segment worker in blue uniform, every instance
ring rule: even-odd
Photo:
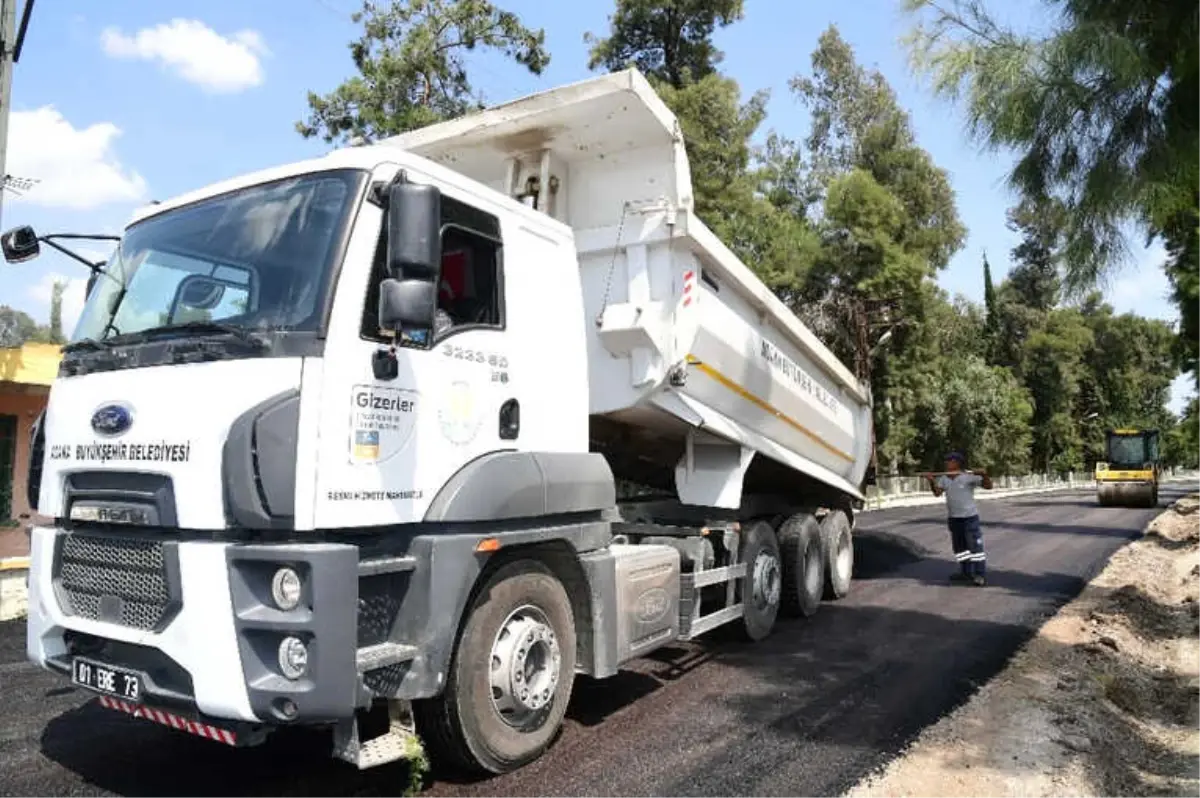
[[[989,475],[983,470],[965,471],[965,456],[960,452],[950,452],[945,459],[945,472],[939,475],[927,474],[934,497],[946,496],[948,523],[954,555],[960,569],[950,576],[951,582],[972,584],[981,587],[986,585],[986,554],[983,545],[981,523],[974,496],[975,489],[980,486],[987,490],[992,489],[993,484]]]

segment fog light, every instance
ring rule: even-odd
[[[306,673],[308,655],[307,648],[303,641],[296,637],[288,636],[281,642],[278,652],[278,664],[283,675],[290,680],[298,679]]]
[[[302,585],[300,578],[296,571],[289,567],[282,567],[276,571],[272,579],[271,590],[273,600],[280,610],[287,611],[294,609],[299,603],[301,597]]]

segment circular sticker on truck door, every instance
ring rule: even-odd
[[[469,383],[462,381],[456,381],[450,385],[445,393],[438,412],[440,425],[444,438],[457,445],[464,445],[471,442],[477,434],[482,421],[481,409],[475,393]]]
[[[351,418],[349,442],[350,461],[354,464],[373,464],[385,461],[403,449],[407,444],[412,432],[417,407],[418,393],[414,391],[367,385],[354,385],[351,394]]]

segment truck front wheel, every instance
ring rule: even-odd
[[[779,608],[782,588],[782,567],[779,547],[774,530],[764,520],[752,524],[745,530],[742,557],[746,565],[746,577],[742,580],[741,597],[743,604],[743,634],[749,641],[756,642],[768,636],[774,626]]]
[[[415,703],[417,726],[433,762],[466,771],[496,774],[512,771],[536,759],[547,748],[562,723],[572,690],[576,655],[576,635],[569,597],[559,581],[546,566],[536,560],[521,560],[502,565],[488,579],[473,602],[452,661],[445,691],[439,697]]]

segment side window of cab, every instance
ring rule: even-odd
[[[494,215],[442,194],[441,265],[438,280],[438,300],[432,335],[435,342],[459,331],[469,329],[504,329],[504,306],[502,248],[499,221]],[[380,284],[386,277],[386,229],[377,244],[363,309],[360,334],[363,339],[383,343],[391,343],[392,333],[378,329],[378,308]]]

